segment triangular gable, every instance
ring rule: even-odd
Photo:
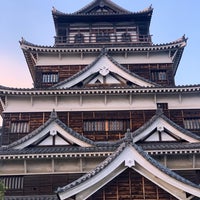
[[[53,86],[53,88],[65,89],[75,87],[83,87],[86,85],[90,84],[94,85],[96,83],[98,87],[100,85],[98,84],[109,85],[113,85],[117,84],[120,85],[133,86],[148,87],[152,87],[156,86],[156,84],[139,76],[134,73],[131,72],[127,69],[122,66],[116,61],[105,53],[102,53],[94,62],[73,76]]]
[[[133,133],[133,141],[134,143],[141,142],[167,142],[182,141],[191,143],[200,142],[200,137],[185,129],[176,124],[169,119],[162,113],[159,110],[158,113],[151,119],[145,124]]]
[[[192,196],[200,197],[200,186],[197,185],[187,180],[168,169],[160,164],[143,151],[141,148],[136,145],[131,143],[130,138],[126,137],[129,138],[110,156],[102,163],[93,170],[77,180],[66,186],[57,190],[58,195],[61,200],[68,200],[72,199],[81,200],[85,200],[128,168],[130,168],[134,170],[172,195],[177,198],[183,200],[191,199]]]
[[[97,14],[102,13],[131,13],[131,12],[117,5],[113,2],[106,0],[95,0],[93,1],[80,10],[74,13],[75,14],[90,14],[99,13]]]
[[[90,140],[84,137],[71,129],[58,119],[54,112],[53,113],[55,114],[51,114],[51,117],[47,122],[37,129],[24,137],[16,141],[8,146],[10,148],[17,149],[21,149],[32,146],[34,147],[39,146],[66,146],[71,145],[75,146],[88,147],[92,147],[94,143]]]

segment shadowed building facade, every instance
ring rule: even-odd
[[[56,33],[54,46],[45,46],[33,44],[23,39],[19,42],[35,86],[31,89],[13,88],[0,86],[0,112],[3,119],[1,133],[0,162],[0,179],[6,187],[5,200],[25,199],[50,200],[139,200],[196,200],[200,198],[200,85],[180,86],[175,86],[175,75],[185,47],[187,42],[185,36],[172,42],[161,44],[154,44],[149,30],[153,11],[151,6],[139,12],[128,11],[109,0],[94,0],[83,8],[73,13],[64,13],[53,8],[52,12]]]

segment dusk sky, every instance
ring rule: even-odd
[[[33,44],[53,46],[55,33],[54,25],[51,11],[53,6],[60,11],[67,13],[75,12],[92,1],[90,0],[1,0],[0,25],[1,25],[0,38],[0,85],[22,88],[28,88],[32,87],[32,82],[24,56],[19,45],[19,41],[22,37]],[[112,0],[117,4],[131,11],[135,12],[143,10],[151,5],[154,9],[150,30],[154,44],[167,43],[178,39],[184,35],[188,38],[188,42],[183,54],[176,77],[176,85],[182,85],[199,84],[200,64],[200,51],[199,47],[200,43],[200,10],[200,0],[117,0]]]

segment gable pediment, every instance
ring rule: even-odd
[[[64,89],[76,87],[81,87],[81,88],[93,86],[98,86],[102,85],[106,86],[114,86],[121,87],[119,86],[144,87],[153,87],[156,85],[155,84],[131,72],[127,69],[122,66],[118,63],[112,58],[107,55],[103,54],[98,57],[95,61],[79,72],[73,76],[53,86],[54,87],[60,89]]]
[[[117,5],[113,2],[106,0],[95,0],[89,4],[82,9],[76,12],[76,14],[107,14],[124,13],[129,13],[131,12]]]
[[[152,158],[136,145],[132,145],[129,140],[129,143],[124,143],[111,155],[104,161],[100,164],[93,170],[89,172],[77,180],[67,185],[62,188],[58,188],[57,194],[61,200],[74,198],[82,200],[89,198],[93,194],[115,178],[129,168],[134,170],[160,187],[171,194],[175,197],[179,199],[186,199],[186,195],[191,196],[200,196],[199,186],[192,183],[160,164]]]
[[[155,129],[144,137],[144,138],[140,140],[143,142],[161,142],[159,141],[167,142],[165,141],[172,142],[181,140],[181,137],[179,137],[171,133],[169,133],[169,131],[165,129],[163,128],[165,127],[158,127]],[[158,130],[161,128],[163,130]]]
[[[68,134],[70,133],[63,133],[62,131],[58,131],[59,128],[57,127],[55,127],[55,129],[48,131],[47,129],[46,134],[42,134],[40,138],[32,142],[29,146],[63,146],[76,145],[80,146],[70,138]]]
[[[182,141],[192,143],[198,142],[200,141],[200,137],[183,128],[179,126],[163,115],[155,115],[154,117],[140,128],[133,133],[133,142],[178,142]]]
[[[45,124],[40,127],[24,137],[14,142],[8,146],[9,148],[18,149],[22,149],[30,147],[47,146],[73,146],[88,147],[92,147],[94,143],[90,140],[84,137],[78,133],[74,131],[68,127],[58,119],[56,118],[50,118]]]
[[[91,14],[100,13],[104,14],[109,13],[117,13],[117,11],[112,8],[107,6],[102,2],[99,3],[99,4],[94,7],[93,7],[89,10],[88,10],[87,14]]]

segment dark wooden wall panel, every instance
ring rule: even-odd
[[[200,170],[176,170],[175,172],[185,178],[191,181],[192,182],[198,184],[196,185],[200,185]]]
[[[86,200],[144,200],[142,199],[149,200],[177,200],[177,199],[147,179],[143,177],[132,169],[127,169],[126,171],[121,174],[98,191]]]
[[[64,80],[72,76],[83,69],[86,65],[68,65],[64,66],[36,66],[35,70],[35,74],[36,80],[34,84],[35,87],[38,88],[46,88],[51,86],[56,83],[43,83],[42,80],[42,74],[45,73],[58,73],[59,75],[59,82]]]
[[[166,86],[173,85],[175,85],[174,77],[173,73],[172,64],[166,64],[162,63],[158,64],[121,64],[132,72],[148,80],[151,80],[151,71],[154,70],[166,70],[167,78],[167,80],[160,81],[156,81],[158,84]]]
[[[23,191],[24,195],[45,195],[54,194],[55,190],[59,187],[65,186],[66,185],[77,179],[82,175],[80,174],[57,174],[59,175],[53,174],[55,175],[35,175],[25,176],[24,179],[24,187]]]
[[[58,112],[58,118],[69,127],[75,131],[86,136],[87,137],[93,140],[100,140],[98,141],[107,140],[116,140],[122,138],[127,130],[127,129],[120,131],[106,131],[97,132],[99,131],[93,132],[85,132],[83,129],[83,122],[89,120],[124,120],[128,123],[127,127],[133,132],[139,128],[152,118],[155,114],[157,110],[132,110],[128,111],[90,111],[80,112]],[[4,121],[2,131],[3,131],[2,138],[2,143],[5,145],[10,143],[26,135],[25,133],[10,133],[10,126],[12,121],[29,121],[30,125],[30,132],[38,128],[48,120],[50,116],[50,112],[41,113],[43,112],[36,113],[4,113]],[[180,126],[184,127],[183,120],[188,117],[196,117],[200,118],[200,108],[195,110],[164,110],[164,114]],[[200,135],[200,129],[190,130],[193,132]]]

